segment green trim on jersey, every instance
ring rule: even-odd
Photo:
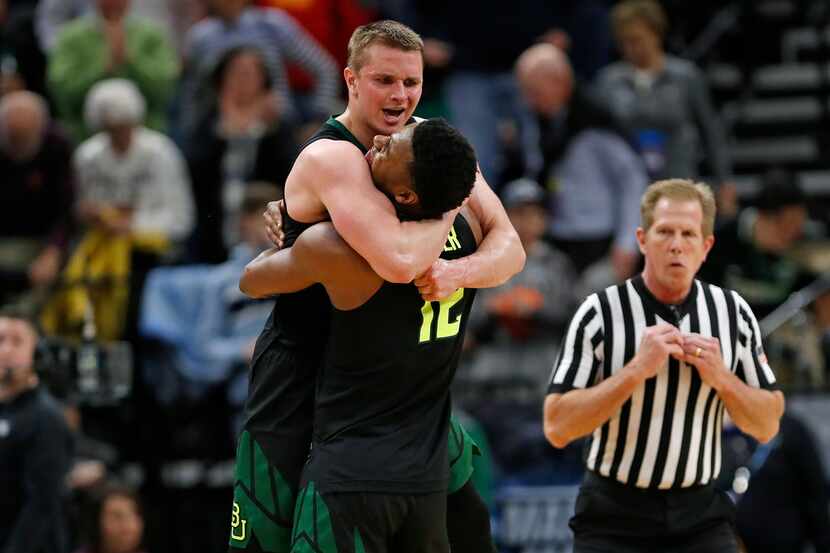
[[[449,444],[448,450],[450,466],[450,477],[447,491],[448,495],[454,493],[464,486],[471,477],[474,471],[473,460],[473,455],[481,455],[480,448],[454,416],[450,420],[450,428],[448,436]]]
[[[307,486],[300,491],[297,499],[291,543],[291,553],[338,553],[329,511],[321,495],[316,491],[314,482],[309,482]],[[355,544],[356,552],[358,543],[362,547],[359,532],[355,528]]]
[[[368,150],[353,134],[347,127],[334,117],[330,117],[325,123],[335,128],[342,134],[344,139],[358,147],[363,154],[367,154]]]
[[[291,535],[291,522],[295,500],[293,489],[278,470],[270,464],[262,449],[246,430],[240,435],[237,451],[234,484],[234,499],[232,513],[229,546],[236,549],[246,549],[254,535],[262,550],[271,553],[288,553]]]

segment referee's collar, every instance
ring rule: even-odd
[[[675,323],[678,327],[682,319],[688,314],[695,304],[697,292],[697,281],[693,280],[690,291],[682,302],[678,304],[665,304],[657,299],[647,287],[641,273],[631,279],[634,287],[646,305],[667,322]]]

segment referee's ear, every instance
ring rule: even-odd
[[[704,238],[704,248],[703,261],[707,260],[708,255],[715,243],[715,238],[714,234],[710,234],[710,235]]]
[[[646,255],[645,247],[645,243],[646,231],[641,227],[636,228],[636,237],[640,253],[644,256]]]

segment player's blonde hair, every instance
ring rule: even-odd
[[[654,222],[654,210],[660,199],[667,198],[684,201],[689,200],[698,201],[703,211],[702,230],[703,236],[707,237],[713,234],[716,211],[716,203],[712,190],[707,184],[686,179],[669,179],[653,182],[646,190],[642,197],[640,206],[641,218],[641,226],[647,232]]]
[[[392,20],[382,20],[358,27],[353,33],[348,43],[348,67],[357,73],[366,61],[365,53],[369,46],[377,42],[387,46],[405,51],[416,51],[423,54],[423,41],[417,33],[407,26]]]

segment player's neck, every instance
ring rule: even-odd
[[[367,150],[372,148],[375,134],[366,124],[360,124],[358,120],[350,110],[351,109],[347,107],[343,113],[335,118],[338,121],[348,129]]]

